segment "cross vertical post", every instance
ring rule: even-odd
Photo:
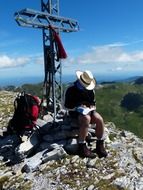
[[[56,48],[54,43],[54,39],[53,28],[55,33],[59,35],[60,32],[75,32],[79,30],[79,26],[77,21],[73,19],[63,17],[59,16],[59,0],[41,0],[41,11],[37,11],[32,9],[28,9],[28,8],[22,10],[15,13],[15,19],[19,26],[30,27],[32,27],[38,29],[42,29],[43,39],[44,64],[44,74],[45,72],[43,87],[43,98],[45,98],[47,103],[47,110],[51,110],[54,115],[54,121],[55,121],[58,108],[59,105],[61,105],[62,95],[62,67],[61,60],[56,53]]]
[[[48,30],[44,28],[42,30],[43,36],[43,40],[44,58],[45,75],[44,84],[44,95],[47,102],[47,110],[49,105],[53,106],[52,107],[52,111],[54,114],[54,121],[57,113],[57,105],[59,105],[61,101],[62,90],[61,75],[61,61],[57,62],[56,63],[55,56],[55,52],[54,48],[52,31],[50,29]],[[59,0],[49,0],[48,2],[43,0],[41,0],[41,11],[47,13],[51,14],[49,15],[54,15],[59,16]],[[57,33],[59,33],[58,29],[57,28]],[[49,56],[49,59],[46,58]],[[59,73],[59,77],[58,75]]]

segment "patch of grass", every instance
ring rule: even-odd
[[[142,165],[143,165],[142,160],[140,160],[137,156],[137,155],[134,151],[133,149],[132,153],[133,157],[136,161],[138,163]]]
[[[112,141],[114,141],[115,137],[116,139],[117,134],[113,133],[110,133],[109,135],[109,139]]]
[[[26,190],[30,190],[32,186],[32,182],[31,181],[27,181],[27,183],[23,178],[19,177],[15,177],[17,178],[14,177],[12,178],[10,178],[8,182],[8,184],[5,184],[5,188],[8,189],[12,188],[15,189]]]
[[[8,176],[4,176],[0,178],[0,188],[3,189],[3,185],[9,180],[9,177]]]

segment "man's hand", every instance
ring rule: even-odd
[[[90,105],[90,108],[94,108],[96,111],[96,105]]]

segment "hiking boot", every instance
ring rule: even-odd
[[[99,158],[106,157],[107,157],[107,153],[104,147],[104,141],[102,140],[97,140],[96,145],[96,150],[95,148],[92,152],[96,153],[97,154]]]
[[[86,140],[88,146],[92,146],[92,142],[96,141],[95,140],[95,138],[93,137],[87,136],[85,140]]]
[[[87,157],[90,158],[95,158],[96,156],[91,150],[87,148],[86,143],[79,143],[78,146],[78,155],[83,158]]]

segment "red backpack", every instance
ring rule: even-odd
[[[23,131],[32,131],[35,126],[36,126],[36,122],[38,118],[40,110],[40,99],[36,96],[34,96],[30,94],[24,93],[26,92],[22,92],[18,94],[14,101],[14,113],[12,119],[10,120],[8,128],[13,131],[19,134],[23,133]]]

